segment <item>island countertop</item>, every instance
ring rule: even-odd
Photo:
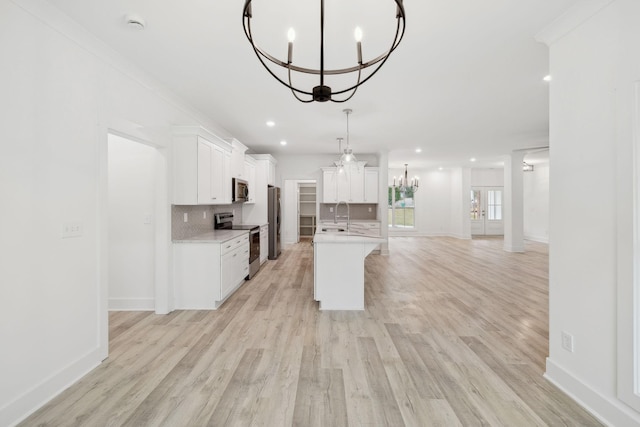
[[[345,223],[345,225],[338,223],[337,225],[333,224],[322,224],[317,226],[313,241],[316,243],[370,243],[377,244],[387,241],[376,233],[369,230],[357,227],[353,227],[353,223],[348,229]],[[326,228],[330,229],[335,228],[343,229],[346,231],[322,231]]]
[[[369,243],[376,244],[384,243],[386,240],[378,236],[361,232],[354,231],[336,232],[327,232],[317,231],[313,239],[314,243]]]

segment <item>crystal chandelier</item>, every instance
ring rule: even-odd
[[[396,177],[394,176],[393,180],[393,184],[394,188],[398,188],[401,194],[405,194],[408,192],[416,193],[419,188],[419,178],[415,175],[409,182],[408,175],[408,169],[407,171],[408,164],[405,165],[404,177],[400,175],[399,182],[399,186],[396,186]]]
[[[395,35],[388,50],[368,61],[363,61],[362,50],[362,31],[359,27],[355,28],[354,35],[356,43],[356,64],[350,67],[339,69],[326,70],[324,65],[325,53],[324,41],[325,27],[325,0],[320,0],[320,24],[319,69],[314,69],[293,65],[293,43],[295,39],[295,32],[292,27],[288,33],[287,61],[284,61],[275,57],[264,50],[257,45],[251,30],[251,21],[253,17],[252,6],[252,0],[245,0],[243,11],[243,25],[245,34],[259,60],[271,75],[282,84],[291,90],[295,98],[304,103],[316,102],[345,102],[353,97],[358,87],[369,79],[377,72],[400,43],[403,37],[405,29],[405,11],[403,5],[403,0],[393,0],[396,4],[396,26]],[[325,77],[335,75],[351,75],[356,73],[355,84],[339,90],[334,90],[326,84]],[[294,86],[292,77],[293,73],[305,73],[319,76],[319,84],[311,89],[302,89]],[[287,79],[282,76],[277,76],[277,66],[285,70]],[[344,95],[344,99],[334,99],[333,95]],[[366,76],[363,76],[363,70],[367,70]]]

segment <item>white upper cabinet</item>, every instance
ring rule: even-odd
[[[360,203],[364,202],[364,183],[365,169],[364,165],[351,165],[348,170],[349,175],[348,179],[349,185],[349,199],[346,200],[350,203]]]
[[[231,203],[231,177],[230,173],[231,147],[228,143],[200,127],[175,127],[174,131],[173,144],[174,173],[173,198],[172,203],[180,205],[191,205],[202,204],[207,205]]]
[[[223,204],[228,204],[232,203],[232,190],[233,184],[231,172],[232,153],[228,151],[224,151],[223,165],[222,172],[223,179],[221,180],[222,184]]]
[[[208,204],[212,202],[212,185],[213,183],[211,171],[212,167],[212,153],[213,149],[212,145],[205,141],[198,141],[197,156],[197,204]]]
[[[245,203],[249,203],[251,204],[255,203],[255,197],[257,188],[256,183],[256,164],[254,159],[246,155],[244,165],[244,171],[245,179],[248,183],[249,192],[248,199]]]
[[[231,203],[231,179],[229,173],[229,165],[231,154],[227,151],[215,146],[212,148],[212,167],[210,176],[211,182],[211,197],[214,204]]]
[[[323,168],[323,203],[337,203],[338,199],[337,192],[336,168]]]
[[[231,161],[231,177],[240,178],[247,181],[248,176],[245,176],[245,152],[247,151],[247,147],[236,139],[225,139],[232,146]]]
[[[267,185],[276,186],[276,167],[277,163],[276,159],[272,156],[268,154],[250,154],[254,159],[264,165],[265,175],[264,177],[258,175],[256,179],[258,185]],[[266,182],[263,181],[266,180]]]
[[[378,168],[364,168],[364,203],[373,203],[377,204],[379,200],[379,173]]]
[[[377,194],[378,190],[378,172],[377,168],[364,168],[365,162],[359,162],[358,165],[353,165],[345,166],[341,171],[336,167],[323,168],[323,203],[336,203],[339,201],[345,201],[349,203],[378,203],[378,198]]]

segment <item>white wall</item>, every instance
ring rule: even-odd
[[[470,182],[472,187],[504,187],[504,168],[498,168],[500,169],[495,168],[487,169],[489,168],[472,168],[470,171]]]
[[[108,261],[107,232],[107,134],[110,129],[156,144],[166,161],[173,124],[201,125],[226,137],[215,125],[179,103],[152,81],[47,3],[28,0],[0,0],[0,53],[4,66],[0,67],[0,197],[3,207],[0,211],[0,343],[0,425],[10,425],[28,414],[98,364],[107,354],[107,303]],[[160,269],[155,277],[167,287],[169,274],[170,210],[166,182],[159,182],[161,191],[155,199],[166,208],[156,219],[156,229],[165,245],[156,255]],[[62,225],[70,221],[82,223],[83,236],[61,239]]]
[[[525,239],[548,243],[549,235],[549,164],[536,164],[533,171],[523,173],[523,187],[524,235]]]
[[[633,353],[631,333],[616,334],[620,331],[631,331],[632,315],[620,316],[618,312],[632,307],[632,298],[620,298],[623,293],[631,294],[634,264],[638,262],[632,246],[633,226],[633,128],[634,82],[640,81],[640,3],[636,0],[617,0],[585,3],[539,37],[550,43],[551,84],[550,95],[550,235],[550,348],[546,376],[584,404],[611,425],[622,426],[640,425],[640,413],[632,410],[619,399],[618,384],[631,388],[632,372],[624,370]],[[574,352],[566,351],[561,344],[562,331],[574,336]]]
[[[108,138],[108,173],[109,251],[108,255],[109,269],[109,279],[108,290],[110,310],[155,310],[155,232],[154,228],[156,165],[155,161],[156,149],[140,143],[110,134]]]
[[[414,194],[415,212],[415,229],[389,229],[390,235],[405,235],[428,236],[451,235],[451,190],[452,172],[448,170],[433,170],[411,169],[408,176],[410,178],[416,176],[420,179],[419,191]],[[396,184],[400,176],[404,176],[404,169],[390,169],[388,175],[389,186],[393,184],[393,178],[396,177]],[[385,197],[383,203],[387,202]]]

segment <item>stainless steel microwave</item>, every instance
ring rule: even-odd
[[[247,202],[249,199],[249,193],[248,182],[244,180],[237,178],[233,178],[232,183],[232,202]]]

